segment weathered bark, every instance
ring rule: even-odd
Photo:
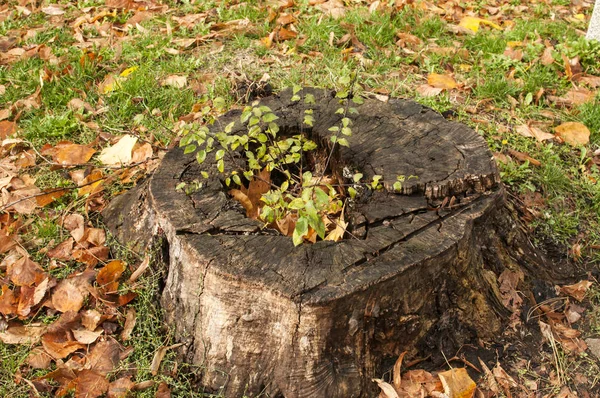
[[[418,176],[405,182],[399,195],[388,188],[361,197],[348,212],[353,236],[337,243],[326,241],[294,247],[290,239],[262,229],[260,222],[246,218],[240,205],[227,195],[212,163],[197,165],[192,155],[183,155],[182,149],[171,149],[150,181],[115,200],[105,213],[106,222],[120,240],[142,250],[153,236],[164,235],[169,247],[168,273],[162,298],[168,323],[185,346],[185,358],[203,368],[202,383],[212,390],[223,389],[226,397],[254,396],[265,390],[270,396],[299,397],[349,397],[372,396],[374,386],[370,378],[381,376],[383,362],[407,350],[414,353],[422,346],[457,347],[476,338],[489,339],[501,330],[509,312],[503,305],[497,279],[504,270],[539,269],[535,253],[531,251],[505,205],[505,194],[486,142],[469,127],[447,121],[437,113],[413,102],[393,99],[386,103],[367,99],[354,117],[349,149],[341,149],[338,167],[362,172],[367,179],[378,173],[393,182],[397,175]],[[340,120],[338,100],[329,92],[312,90],[318,102],[314,107],[315,127],[306,133],[325,143],[331,133],[327,130]],[[278,116],[282,134],[299,132],[306,107],[302,101],[292,102],[289,91],[263,100]],[[174,189],[181,182],[200,178],[201,169],[211,173],[203,188],[188,196]],[[238,111],[232,111],[217,122],[222,126],[237,120],[234,132],[243,130]]]

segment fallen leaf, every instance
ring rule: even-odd
[[[158,372],[161,363],[164,358],[169,347],[165,346],[161,346],[155,353],[150,367],[151,374],[155,376],[159,373]]]
[[[29,354],[26,360],[27,364],[34,369],[47,369],[51,365],[52,357],[44,351],[41,347],[37,347],[32,350]]]
[[[136,312],[134,308],[129,308],[126,315],[126,319],[121,334],[121,338],[123,341],[127,341],[131,338],[131,334],[135,326],[136,322]]]
[[[76,341],[80,343],[88,345],[93,343],[105,332],[101,328],[95,331],[91,331],[86,329],[75,329],[71,330],[72,334]]]
[[[119,279],[121,275],[125,269],[125,263],[120,260],[113,260],[104,266],[98,273],[96,277],[96,282],[101,286],[106,285]]]
[[[525,137],[531,137],[535,138],[539,141],[542,142],[546,140],[554,138],[554,134],[547,133],[536,127],[534,127],[524,124],[523,124],[516,127],[515,130],[516,132]]]
[[[158,387],[155,396],[155,398],[171,398],[171,391],[166,382],[161,382]]]
[[[51,155],[54,161],[59,164],[64,166],[75,165],[85,163],[90,160],[92,156],[96,151],[88,146],[84,145],[76,144],[70,142],[64,141],[58,143],[55,147],[47,148],[42,148],[42,153]]]
[[[590,132],[588,128],[583,124],[578,122],[565,122],[555,128],[556,134],[560,137],[566,142],[571,145],[576,146],[581,145],[585,145],[589,143],[590,136]]]
[[[527,161],[532,165],[537,166],[541,166],[541,162],[534,158],[533,158],[526,153],[517,151],[512,149],[508,149],[508,153],[513,157],[522,162],[526,162]]]
[[[31,324],[26,326],[20,325],[9,326],[4,332],[0,332],[0,340],[5,344],[23,344],[30,345],[37,344],[47,328],[47,325]]]
[[[186,86],[187,86],[187,76],[177,75],[169,75],[161,81],[161,85],[164,86],[169,86],[177,88],[182,88]]]
[[[323,14],[330,16],[335,19],[340,18],[344,16],[346,11],[344,3],[340,0],[330,0],[317,5],[317,9],[318,8],[325,13]]]
[[[56,359],[61,359],[66,357],[76,351],[86,347],[87,346],[69,338],[68,334],[63,331],[59,331],[57,332],[44,334],[41,340],[44,348],[49,355]]]
[[[129,135],[124,135],[116,144],[110,147],[103,149],[98,158],[100,162],[106,165],[118,165],[129,164],[132,159],[132,151],[134,146],[137,141],[137,137]]]
[[[132,158],[132,163],[139,163],[144,161],[152,157],[153,153],[153,151],[152,147],[149,143],[145,143],[133,149]]]
[[[86,368],[94,371],[104,376],[113,371],[115,367],[118,363],[121,350],[120,344],[113,339],[110,338],[106,340],[98,342],[91,350],[86,359]]]
[[[149,268],[150,262],[150,255],[146,254],[143,261],[131,275],[129,278],[129,282],[134,282]]]
[[[102,319],[102,315],[95,309],[83,311],[81,313],[81,322],[84,327],[89,330],[95,330],[98,326]]]
[[[592,284],[592,282],[585,280],[583,280],[575,284],[562,286],[560,288],[561,292],[570,296],[574,298],[580,302],[584,299],[587,291]]]
[[[432,86],[428,84],[424,84],[419,86],[416,88],[417,93],[425,97],[431,97],[439,95],[443,90],[442,88],[437,88]]]
[[[76,397],[95,398],[99,397],[106,393],[109,387],[109,382],[104,375],[102,375],[94,371],[85,369],[79,372],[75,381],[76,385],[75,391]]]
[[[79,242],[83,239],[85,230],[84,223],[84,219],[82,215],[78,214],[70,214],[62,220],[62,225],[66,230],[70,232],[71,236],[75,239],[75,242]]]
[[[469,376],[465,368],[454,368],[447,371],[439,373],[438,376],[443,384],[444,392],[449,398],[468,398],[473,397],[476,388],[476,384]]]
[[[60,281],[54,290],[51,298],[51,302],[54,308],[59,311],[62,312],[72,311],[77,312],[82,308],[85,298],[89,295],[90,282],[94,276],[95,272],[92,270],[87,270],[80,274]]]
[[[55,4],[54,4],[49,5],[49,6],[41,8],[41,11],[46,14],[52,16],[56,16],[64,14],[65,12],[61,7]]]
[[[46,193],[35,198],[38,206],[42,207],[46,206],[51,203],[68,193],[70,191],[67,189],[49,189]]]
[[[134,388],[135,384],[131,380],[130,376],[126,376],[128,377],[123,377],[111,382],[108,388],[107,397],[110,398],[126,398],[129,394],[130,391]]]
[[[427,83],[432,87],[444,89],[449,90],[458,87],[458,85],[455,80],[452,76],[434,73],[430,73],[427,78]]]
[[[16,123],[12,121],[5,120],[1,120],[3,121],[0,121],[0,140],[3,140],[8,137],[13,135],[16,131]]]
[[[45,279],[46,275],[42,268],[35,262],[31,260],[28,256],[24,256],[7,267],[7,275],[16,286],[31,286],[35,284],[38,284]]]
[[[550,65],[554,63],[553,52],[553,47],[546,47],[541,57],[541,60],[542,64],[546,66]]]
[[[490,21],[483,19],[470,16],[466,16],[461,19],[459,26],[464,28],[476,33],[479,29],[480,25],[486,25],[491,27],[495,29],[502,30],[500,26]]]
[[[392,385],[380,379],[372,379],[373,381],[377,383],[378,387],[382,390],[379,396],[381,398],[399,398],[398,394],[397,393]]]

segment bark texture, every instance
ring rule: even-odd
[[[162,298],[167,320],[185,346],[185,359],[203,367],[202,382],[209,390],[223,391],[225,397],[255,396],[262,392],[272,397],[301,398],[373,397],[375,390],[370,378],[382,376],[385,361],[407,350],[456,348],[476,338],[489,339],[501,330],[509,313],[503,304],[497,277],[506,269],[539,271],[542,260],[536,257],[505,205],[505,195],[492,157],[483,138],[466,126],[445,120],[442,116],[414,102],[394,99],[386,103],[367,99],[354,117],[349,149],[341,150],[334,168],[364,173],[366,179],[378,173],[393,183],[397,175],[418,176],[405,182],[401,193],[393,193],[390,187],[370,194],[364,193],[348,212],[353,239],[294,247],[290,239],[261,229],[261,223],[246,218],[240,205],[227,195],[212,163],[199,165],[179,148],[169,151],[150,181],[117,198],[105,212],[105,221],[121,241],[140,251],[156,236],[163,236],[169,244],[168,274]],[[310,91],[316,98],[314,128],[306,133],[318,142],[328,142],[328,128],[339,123],[339,102],[331,92],[303,89],[301,97]],[[306,104],[292,100],[290,91],[261,100],[278,115],[282,135],[299,133]],[[180,182],[200,179],[202,169],[211,175],[200,191],[187,195],[174,189]],[[244,131],[237,110],[218,119],[213,131],[236,120],[233,133]],[[234,167],[235,158],[225,167]]]

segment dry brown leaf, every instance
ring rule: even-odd
[[[65,143],[56,146],[56,153],[52,155],[55,162],[66,166],[71,165],[75,165],[84,163],[88,162],[96,151],[88,146],[84,145],[75,144],[69,143]]]
[[[49,5],[49,6],[41,8],[41,11],[46,14],[52,16],[64,15],[65,11],[60,5],[54,4]]]
[[[52,359],[52,357],[45,352],[41,347],[35,347],[29,354],[26,360],[27,364],[34,369],[46,369],[50,367]]]
[[[442,88],[437,88],[432,86],[428,84],[422,84],[416,88],[417,93],[418,93],[422,96],[427,97],[431,97],[439,95],[443,90]]]
[[[99,330],[92,331],[85,329],[75,329],[71,330],[73,335],[74,339],[80,343],[88,345],[93,343],[103,334],[104,330],[100,328]]]
[[[90,310],[82,311],[81,316],[81,322],[84,327],[89,330],[95,330],[100,323],[102,319],[102,315],[95,309]]]
[[[6,138],[15,134],[17,126],[15,122],[6,120],[2,120],[1,122],[0,120],[0,140],[4,140]]]
[[[444,89],[448,90],[453,89],[458,87],[458,84],[452,76],[442,74],[432,73],[427,76],[427,83],[432,87]]]
[[[75,381],[76,385],[75,391],[76,397],[87,398],[96,398],[105,394],[108,390],[109,386],[109,382],[106,377],[94,371],[85,369],[79,372]]]
[[[380,379],[372,379],[372,381],[376,382],[378,386],[381,390],[381,392],[379,396],[381,398],[399,398],[398,394],[397,393],[392,385]]]
[[[187,86],[187,76],[177,75],[169,75],[161,81],[161,85],[164,86],[169,86],[177,88],[183,88]]]
[[[499,363],[496,363],[495,367],[493,368],[492,372],[496,381],[503,389],[506,395],[510,397],[510,389],[518,387],[518,385],[512,377],[501,367]]]
[[[526,153],[517,151],[512,149],[508,149],[508,154],[521,162],[529,161],[528,162],[532,165],[537,166],[541,166],[541,162],[534,158],[533,158]]]
[[[4,331],[0,333],[0,340],[5,344],[21,344],[32,345],[37,344],[40,340],[41,336],[45,333],[47,326],[38,324],[30,324],[25,326],[21,325],[11,325]]]
[[[588,128],[583,124],[578,122],[565,122],[555,128],[557,135],[563,139],[567,143],[574,146],[585,145],[589,143],[590,136],[590,132]]]
[[[123,329],[121,333],[121,338],[124,342],[130,339],[131,335],[136,323],[136,312],[134,308],[129,308],[127,311],[125,323],[123,327]]]
[[[138,146],[133,149],[132,158],[132,163],[137,163],[142,162],[152,157],[153,153],[153,151],[152,147],[149,143],[145,143],[139,146]]]
[[[579,75],[575,80],[579,83],[582,83],[587,85],[590,87],[595,88],[599,88],[600,86],[600,77],[598,76],[589,75],[581,74],[583,75]]]
[[[36,202],[39,207],[43,207],[53,202],[57,199],[63,196],[70,191],[67,189],[49,189],[44,195],[36,196]]]
[[[129,282],[134,282],[149,268],[150,262],[150,255],[146,254],[143,261],[131,275],[129,278]]]
[[[584,299],[587,291],[592,284],[592,282],[585,280],[583,280],[575,284],[562,286],[560,288],[561,292],[570,296],[574,298],[580,302]]]
[[[393,387],[397,390],[401,389],[402,381],[401,368],[404,356],[406,355],[407,351],[403,351],[399,356],[393,368]]]
[[[155,353],[150,367],[151,374],[155,376],[159,373],[158,372],[161,363],[164,358],[169,347],[165,346],[161,346]]]
[[[155,398],[171,398],[171,391],[166,382],[161,382],[158,387],[155,396]]]
[[[133,148],[137,141],[137,137],[129,135],[124,135],[115,145],[103,149],[98,158],[99,161],[106,165],[124,165],[131,163]]]
[[[29,286],[36,285],[43,281],[46,277],[46,274],[40,266],[35,262],[31,260],[28,256],[24,256],[13,263],[8,265],[6,272],[7,275],[16,286]]]
[[[558,105],[563,106],[575,106],[584,104],[593,100],[595,96],[595,93],[587,89],[583,88],[579,88],[575,87],[570,90],[564,95],[561,97],[552,96],[548,95],[548,99],[554,102]]]
[[[111,382],[108,388],[107,397],[110,398],[126,398],[129,394],[130,391],[134,388],[135,384],[131,380],[130,376],[126,376],[128,377],[123,377]]]
[[[318,8],[325,13],[323,14],[330,16],[335,19],[340,18],[344,16],[346,11],[343,1],[339,0],[329,0],[317,5],[317,9]]]
[[[104,376],[113,371],[115,367],[118,363],[121,350],[121,347],[119,343],[113,339],[106,339],[108,340],[98,342],[91,350],[86,359],[86,368],[94,371]]]
[[[85,230],[84,223],[84,217],[79,214],[70,214],[64,218],[62,225],[66,230],[70,232],[71,236],[75,239],[75,242],[79,242],[83,239]]]
[[[86,111],[92,113],[94,112],[94,108],[88,103],[78,98],[72,98],[67,105],[68,108],[76,112]]]
[[[536,127],[532,127],[526,124],[523,124],[516,127],[515,130],[516,132],[525,137],[531,137],[535,138],[542,143],[545,139],[546,140],[554,138],[554,134],[547,133]]]
[[[125,263],[120,260],[113,260],[104,266],[98,273],[96,277],[97,284],[101,286],[106,285],[115,281],[119,279],[125,269]]]
[[[67,334],[63,331],[59,331],[52,333],[48,332],[42,336],[42,344],[47,353],[56,359],[61,359],[66,357],[77,350],[85,348],[87,346],[74,340],[71,340]]]
[[[104,189],[104,183],[107,181],[102,170],[97,169],[94,170],[81,181],[78,185],[82,187],[78,191],[78,196],[88,195],[92,196],[100,192]]]
[[[78,312],[83,305],[85,299],[89,294],[90,283],[94,276],[95,272],[92,270],[87,270],[79,275],[62,280],[56,287],[53,292],[51,299],[52,306],[57,310],[64,313],[64,312],[71,311]]]
[[[443,384],[444,392],[449,398],[470,398],[474,395],[476,387],[475,383],[468,374],[465,368],[454,368],[447,371],[439,373],[438,376]]]
[[[541,63],[546,66],[550,65],[554,63],[554,59],[552,55],[553,51],[553,47],[551,46],[545,48],[543,53],[541,57]]]

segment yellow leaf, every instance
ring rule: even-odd
[[[465,16],[460,20],[459,26],[472,31],[477,32],[481,24],[487,25],[496,29],[503,29],[498,25],[490,21],[483,19],[469,16]]]
[[[476,388],[476,384],[469,376],[465,368],[455,368],[438,374],[444,388],[444,393],[451,398],[469,398],[473,397]]]
[[[435,73],[428,74],[427,80],[429,85],[436,88],[446,89],[447,90],[456,88],[458,86],[456,80],[452,76],[439,74]]]
[[[566,122],[556,127],[555,130],[558,136],[560,136],[563,140],[569,144],[574,146],[581,145],[585,145],[589,143],[590,133],[589,129],[583,124],[578,122]]]
[[[138,66],[135,66],[128,68],[122,71],[120,74],[121,77],[126,77],[138,69]]]
[[[129,135],[124,135],[116,144],[110,147],[103,149],[98,159],[102,163],[106,165],[113,165],[130,164],[132,157],[132,151],[134,146],[137,141],[137,137]]]

